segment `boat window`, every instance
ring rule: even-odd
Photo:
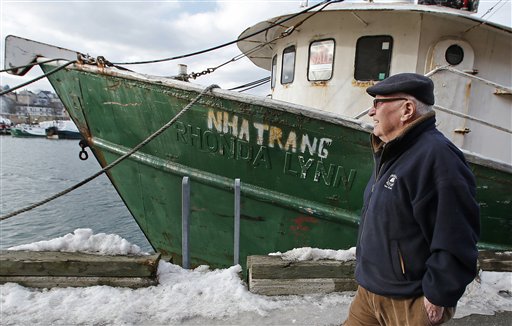
[[[311,81],[322,81],[331,79],[333,70],[334,52],[335,47],[335,43],[333,39],[326,39],[328,40],[315,41],[310,44],[309,53],[308,80]]]
[[[277,62],[277,55],[274,55],[273,59],[272,60],[271,77],[271,86],[272,90],[275,86],[276,82]]]
[[[286,48],[285,48],[283,52],[282,64],[281,79],[281,84],[293,83],[294,77],[295,59],[296,53],[295,46],[290,46]]]
[[[454,45],[449,46],[446,51],[445,54],[445,60],[451,65],[457,65],[461,63],[463,61],[464,57],[464,53],[463,48],[456,44],[452,44]]]
[[[355,71],[354,78],[359,81],[383,80],[389,76],[393,41],[392,37],[387,35],[383,35],[379,36],[365,36],[358,39],[356,46]]]

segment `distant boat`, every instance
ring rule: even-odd
[[[246,256],[306,247],[344,249],[355,245],[364,189],[373,169],[369,137],[371,126],[365,112],[373,103],[365,88],[401,71],[430,75],[435,84],[437,127],[463,151],[477,180],[477,197],[481,210],[481,248],[512,250],[512,134],[511,127],[512,89],[510,84],[512,29],[480,19],[470,11],[478,5],[478,1],[468,0],[461,10],[439,6],[420,5],[429,1],[332,3],[324,8],[272,18],[250,27],[239,36],[238,46],[254,64],[269,71],[271,98],[218,89],[206,93],[166,131],[108,172],[110,180],[155,250],[173,257],[175,263],[181,263],[182,237],[182,176],[190,177],[190,265],[208,264],[216,268],[233,264],[233,201],[234,179],[241,179],[240,263],[244,264]],[[20,67],[36,60],[47,74],[58,66],[63,68],[47,77],[103,168],[125,154],[171,120],[206,87],[171,78],[144,75],[107,64],[102,56],[95,59],[76,52],[9,35],[6,39],[6,67]],[[66,60],[48,63],[53,58]],[[27,73],[20,68],[17,74]]]
[[[52,139],[81,139],[82,137],[75,124],[70,120],[58,120],[60,121],[55,121],[53,125],[46,128],[45,130],[47,138]]]
[[[45,128],[43,128],[38,125],[19,124],[11,128],[11,135],[14,137],[46,137],[46,135]]]
[[[9,119],[1,117],[0,118],[0,135],[7,135],[11,133],[11,127],[12,123]]]

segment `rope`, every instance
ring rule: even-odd
[[[228,90],[232,91],[252,86],[257,87],[264,84],[268,83],[270,81],[270,77],[265,77],[263,78],[258,80],[245,84],[232,88],[228,89]],[[242,92],[246,90],[244,90],[239,91]]]
[[[129,62],[113,63],[115,65],[128,65],[145,64],[156,63],[175,60],[189,57],[213,51],[233,44],[243,40],[247,39],[281,24],[311,10],[323,5],[324,7],[319,10],[322,10],[328,5],[332,3],[345,1],[343,0],[326,0],[299,12],[289,17],[274,23],[269,26],[263,29],[250,34],[242,38],[238,39],[216,46],[203,50],[183,55],[172,57],[160,59],[144,61],[133,62]]]
[[[167,123],[136,146],[134,148],[111,163],[98,172],[71,187],[56,194],[46,199],[0,217],[0,221],[2,221],[12,217],[31,210],[45,204],[70,192],[89,182],[115,166],[136,152],[148,143],[158,136],[175,123],[175,121],[187,111],[206,93],[215,88],[220,88],[216,85],[211,85],[207,87],[175,116]]]
[[[52,74],[57,72],[68,66],[77,62],[76,60],[73,60],[61,66],[59,66],[44,74],[40,76],[23,83],[4,91],[0,92],[0,96],[7,94],[22,87],[30,84],[36,81],[49,76]]]
[[[35,62],[22,66],[13,67],[5,69],[0,70],[0,73],[16,70],[24,68],[32,67],[35,65],[48,63],[53,61],[64,60],[66,59],[50,59],[45,61],[39,62]]]
[[[218,68],[246,57],[262,48],[267,45],[279,39],[286,37],[290,35],[295,31],[297,27],[301,25],[315,15],[320,12],[326,7],[333,2],[341,2],[345,0],[338,0],[336,1],[326,1],[325,5],[317,11],[313,12],[307,17],[293,26],[289,28],[279,35],[273,39],[264,43],[262,43],[243,53],[238,55],[223,63],[215,67],[206,69],[201,72],[197,73],[193,72],[187,75],[187,78],[195,79],[201,76],[211,73],[215,72]],[[237,41],[246,39],[252,36],[272,28],[276,26],[281,24],[289,19],[296,17],[298,14],[294,15],[294,16],[282,21],[271,24],[270,26],[264,29],[254,33],[248,36],[241,38]],[[302,13],[306,12],[312,9],[313,7],[301,12]],[[246,91],[244,90],[239,92]],[[168,60],[172,60],[172,58]]]

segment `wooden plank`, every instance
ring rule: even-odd
[[[160,257],[160,254],[144,256],[106,256],[72,252],[47,252],[25,251],[0,251],[0,276],[60,276],[103,277],[155,277]]]
[[[512,272],[512,251],[505,252],[491,251],[485,251],[481,250],[483,251],[479,251],[478,263],[479,269],[487,271]]]
[[[355,266],[355,261],[350,261],[344,262],[332,260],[304,261],[286,261],[276,256],[249,256],[247,259],[247,268],[252,271],[253,278],[264,279],[293,279],[338,278],[353,278]]]
[[[0,276],[0,284],[11,283],[17,283],[23,286],[37,288],[69,287],[83,287],[101,285],[120,287],[138,288],[151,286],[158,284],[156,278],[142,277],[74,277],[70,276],[66,277],[40,276]]]
[[[316,293],[325,293],[349,291],[355,291],[357,288],[357,283],[352,279],[320,278],[313,279],[309,278],[307,279],[250,279],[250,290],[252,293],[271,296],[276,295],[302,295]]]
[[[354,291],[358,287],[354,277],[355,261],[344,262],[331,260],[303,261],[296,262],[284,260],[277,256],[248,256],[247,262],[249,285],[249,290],[254,293],[266,295],[300,295],[312,293],[325,293],[341,291]],[[479,251],[478,264],[479,269],[487,271],[512,272],[512,252]]]

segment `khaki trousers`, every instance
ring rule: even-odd
[[[343,326],[370,326],[375,325],[381,326],[385,325],[388,326],[392,325],[401,326],[432,326],[428,319],[424,303],[424,297],[410,298],[400,299],[402,298],[391,298],[374,294],[359,286],[357,290],[356,295],[350,307],[348,317]],[[442,319],[437,325],[444,323],[451,319],[455,312],[455,308],[445,308]]]

